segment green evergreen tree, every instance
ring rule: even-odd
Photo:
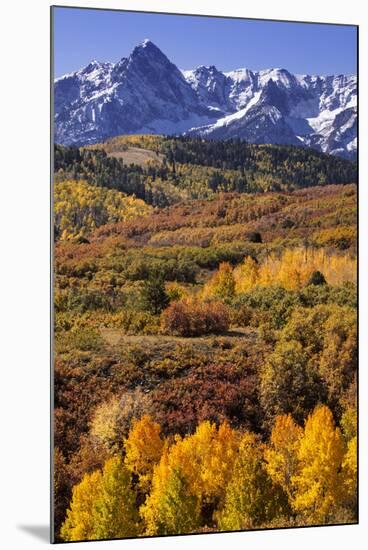
[[[314,271],[311,275],[311,276],[308,282],[308,285],[314,285],[316,286],[321,285],[325,285],[328,283],[327,282],[323,274],[319,271]]]
[[[170,300],[165,288],[165,278],[163,273],[157,270],[152,270],[145,282],[141,292],[141,302],[143,309],[155,315],[159,314],[164,309],[168,306]]]

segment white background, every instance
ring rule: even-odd
[[[1,330],[0,360],[1,418],[0,546],[6,550],[44,547],[48,543],[49,499],[49,10],[50,2],[43,0],[10,0],[2,3],[0,38],[0,129],[1,145],[0,230],[1,241],[0,294]],[[266,0],[248,3],[243,0],[157,0],[69,1],[73,5],[225,15],[360,24],[360,216],[361,324],[360,377],[361,398],[360,467],[360,526],[315,528],[281,531],[199,536],[92,543],[97,548],[155,549],[160,548],[221,548],[230,544],[232,548],[317,549],[329,546],[335,549],[360,548],[366,546],[368,538],[367,367],[367,295],[366,288],[367,262],[364,248],[367,242],[368,201],[367,154],[367,40],[368,18],[364,11],[365,2],[356,0],[310,0],[301,2],[296,0]],[[58,4],[69,4],[60,0]]]

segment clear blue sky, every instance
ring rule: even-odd
[[[54,19],[55,41],[54,45],[56,77],[83,67],[93,59],[115,62],[129,55],[135,46],[146,38],[151,39],[179,69],[189,69],[201,65],[214,65],[222,71],[245,67],[256,70],[272,67],[281,67],[295,73],[324,74],[356,73],[356,27],[350,26],[293,23],[153,14],[70,8],[55,8]]]

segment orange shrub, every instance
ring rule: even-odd
[[[357,238],[357,228],[354,224],[349,226],[343,226],[331,227],[320,230],[314,233],[312,237],[316,244],[323,246],[331,246],[343,250],[347,249],[352,246],[356,244]]]
[[[183,336],[198,336],[206,334],[219,334],[227,331],[229,326],[229,312],[227,307],[221,302],[196,302],[188,300],[184,300],[171,303],[169,307],[162,312],[161,317],[161,326],[164,331],[169,334]]]

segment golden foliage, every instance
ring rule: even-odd
[[[269,255],[263,263],[258,266],[255,261],[248,257],[241,266],[234,269],[234,275],[237,293],[245,292],[257,286],[264,286],[279,285],[288,290],[300,289],[307,284],[312,274],[317,271],[321,272],[330,285],[339,285],[346,281],[356,282],[357,264],[355,259],[346,254],[327,253],[324,249],[317,249],[300,247],[286,250],[279,256],[273,253]]]
[[[232,298],[235,294],[235,281],[233,275],[233,270],[230,264],[226,262],[222,262],[219,266],[218,270],[213,276],[206,284],[203,289],[202,294],[204,299],[212,297],[220,298],[224,300],[228,300]]]
[[[145,415],[139,420],[134,419],[128,437],[124,440],[125,456],[125,466],[133,473],[139,476],[139,483],[143,491],[148,492],[151,482],[154,467],[160,460],[163,450],[164,443],[160,436],[161,429],[159,424],[152,421],[149,415]]]
[[[132,146],[141,148],[154,150],[158,149],[161,144],[162,140],[162,136],[158,135],[144,134],[135,134],[133,135],[124,135],[118,136],[111,138],[104,143],[100,144],[95,144],[85,147],[87,149],[104,149],[108,153],[123,151],[125,151],[128,147]]]
[[[238,434],[225,422],[218,427],[208,421],[203,421],[197,428],[194,434],[178,440],[170,449],[169,462],[173,465],[179,465],[187,478],[193,493],[203,500],[210,500],[214,498],[221,498],[230,475],[236,455],[238,444]],[[197,468],[192,468],[195,463]]]
[[[226,164],[216,155],[222,145],[194,140],[190,147],[158,136],[124,136],[90,147],[107,151],[80,156],[77,167],[66,161],[72,151],[60,151],[61,167],[55,179],[71,178],[55,184],[55,237],[62,240],[56,247],[56,389],[59,405],[55,413],[56,443],[62,452],[55,452],[55,528],[66,541],[107,537],[188,533],[199,531],[337,522],[356,513],[357,456],[355,407],[352,382],[356,370],[355,285],[339,285],[356,279],[356,186],[327,186],[287,192],[297,170],[297,185],[305,185],[304,174],[313,179],[310,167],[281,159],[277,148],[248,147],[250,165],[256,156],[257,174],[234,165],[233,148],[241,145],[231,144]],[[141,289],[150,272],[162,272],[163,285],[171,303],[161,317],[142,311]],[[305,420],[317,403],[328,403],[343,433],[336,429],[330,412],[318,409]],[[269,189],[279,187],[283,192],[245,194],[244,190]],[[113,189],[138,194],[157,209]],[[142,166],[127,167],[134,157]],[[239,330],[227,332],[231,320]],[[237,429],[220,422],[227,418]],[[189,342],[171,335],[192,337]]]
[[[340,428],[335,427],[331,411],[325,406],[318,406],[308,418],[305,427],[304,434],[301,440],[298,455],[298,471],[292,480],[295,492],[293,503],[294,510],[307,516],[308,520],[312,523],[322,524],[330,521],[334,513],[344,500],[344,478],[341,471],[345,450]]]
[[[263,523],[271,521],[276,516],[281,516],[288,510],[287,497],[277,486],[273,484],[264,466],[263,457],[263,446],[252,433],[245,433],[241,439],[237,458],[235,462],[230,481],[226,488],[224,506],[217,515],[218,522],[220,530],[238,530],[257,527]]]
[[[335,227],[326,228],[315,232],[312,236],[313,241],[318,245],[323,246],[333,246],[337,248],[344,249],[355,243],[357,239],[357,230],[356,226],[349,225],[347,226],[340,226]]]
[[[357,454],[358,451],[357,446],[357,436],[355,436],[349,441],[346,454],[342,465],[342,469],[346,493],[345,494],[345,500],[351,507],[354,510],[356,506],[357,500],[358,461]]]
[[[92,540],[95,536],[95,523],[93,513],[94,505],[100,493],[101,481],[102,475],[100,471],[96,471],[90,474],[86,474],[78,485],[74,486],[70,507],[67,511],[67,516],[65,521],[61,528],[60,534],[64,541]]]
[[[170,523],[163,519],[164,514],[162,502],[167,498],[168,484],[172,483],[180,491],[187,487],[185,506],[188,513],[194,518],[198,518],[200,503],[218,502],[223,498],[226,486],[231,474],[238,447],[238,435],[225,423],[220,425],[217,429],[215,424],[205,421],[198,426],[194,434],[183,438],[177,437],[175,442],[169,450],[164,453],[159,464],[154,469],[152,484],[152,491],[145,504],[141,509],[141,513],[145,521],[147,534],[167,533],[170,528]],[[196,520],[190,531],[196,528],[197,524]]]
[[[197,518],[200,503],[211,503],[222,501],[227,483],[230,478],[238,447],[238,434],[225,423],[221,424],[217,430],[215,425],[205,420],[197,428],[194,434],[183,438],[177,437],[175,442],[163,455],[160,462],[154,469],[152,484],[152,491],[141,510],[141,514],[145,521],[147,534],[168,533],[171,526],[163,520],[162,502],[166,497],[169,480],[181,490],[187,486],[185,507],[192,517]],[[190,530],[197,528],[195,523]]]
[[[341,419],[340,423],[345,440],[349,442],[352,439],[357,436],[357,407],[350,406],[345,409]]]
[[[188,297],[188,290],[182,285],[176,282],[168,282],[165,286],[168,297],[169,295],[170,301],[179,301],[187,297]]]
[[[236,285],[235,287],[237,293],[241,293],[246,292],[259,285],[260,281],[259,264],[249,255],[240,266],[234,270],[234,277]]]
[[[303,432],[302,428],[293,421],[291,414],[281,415],[276,417],[274,426],[271,434],[269,446],[265,450],[266,470],[273,481],[281,486],[290,498],[292,497],[292,489],[291,480],[297,471],[298,461],[298,453],[300,442]]]
[[[198,497],[192,493],[188,480],[183,473],[180,466],[169,466],[168,453],[165,451],[159,464],[155,469],[152,487],[152,491],[145,504],[141,506],[140,513],[145,525],[145,534],[150,536],[155,535],[180,534],[193,532],[200,524],[200,501]]]
[[[94,505],[95,538],[99,539],[118,538],[133,536],[138,535],[138,524],[139,518],[135,505],[136,497],[134,492],[131,488],[131,477],[130,473],[122,463],[120,457],[117,456],[107,460],[104,466],[101,479],[101,487]]]
[[[159,535],[188,533],[206,530],[209,525],[222,530],[237,530],[266,526],[319,524],[353,519],[356,509],[357,455],[356,436],[351,439],[346,450],[339,428],[335,427],[331,411],[325,406],[318,406],[308,418],[304,430],[294,422],[290,415],[277,416],[267,445],[254,433],[232,430],[226,422],[217,427],[208,421],[200,422],[194,434],[183,437],[177,436],[163,440],[160,435],[160,426],[146,416],[134,421],[125,444],[126,456],[123,464],[119,455],[106,460],[103,470],[85,474],[81,482],[74,487],[70,508],[61,530],[62,539],[66,541],[125,537],[137,535]],[[145,501],[138,510],[137,497],[132,488],[132,475],[138,477],[141,498],[146,493]]]
[[[73,488],[73,494],[70,508],[67,512],[67,517],[61,528],[61,536],[64,541],[71,541],[129,537],[137,535],[139,518],[135,505],[135,495],[131,487],[131,477],[127,469],[122,465],[120,457],[116,456],[106,461],[102,473],[99,469],[91,474],[85,474],[81,482]]]
[[[84,181],[69,180],[54,183],[54,220],[56,237],[62,240],[86,236],[92,230],[104,224],[131,220],[138,217],[147,215],[152,212],[153,208],[140,199],[131,196],[127,196],[117,191],[92,185]]]

